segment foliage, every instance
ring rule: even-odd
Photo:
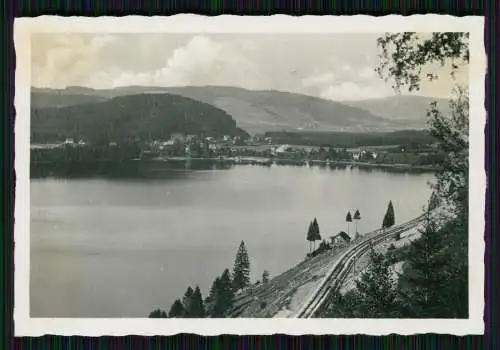
[[[210,316],[216,318],[225,317],[227,311],[229,311],[232,306],[234,295],[234,291],[232,285],[231,275],[230,274],[229,269],[225,269],[219,280],[216,290],[214,304]]]
[[[352,217],[350,212],[349,210],[346,216],[346,222],[350,223],[351,221],[352,223]]]
[[[316,218],[314,218],[314,219],[310,224],[308,228],[307,235],[306,239],[311,243],[312,241],[315,245],[315,241],[320,240],[321,240],[321,237],[319,225]],[[311,251],[311,244],[310,246],[310,253]]]
[[[202,318],[206,316],[206,313],[200,288],[197,285],[196,287],[191,298],[191,303],[189,313],[189,317],[198,318]]]
[[[370,252],[370,261],[368,267],[362,274],[360,279],[356,281],[356,288],[343,295],[337,291],[330,299],[330,304],[326,313],[328,317],[385,318],[391,318],[400,316],[398,304],[397,282],[392,275],[390,264],[383,255],[376,252],[372,249]]]
[[[395,217],[394,208],[392,202],[393,201],[389,201],[388,207],[383,219],[382,228],[387,228],[392,227],[395,223]]]
[[[186,291],[183,297],[182,301],[185,311],[185,316],[187,317],[191,317],[192,309],[192,301],[193,293],[194,293],[193,289],[189,286]]]
[[[441,201],[439,197],[436,193],[437,192],[433,191],[429,200],[427,208],[428,211],[432,211],[438,208],[441,203]]]
[[[270,276],[269,271],[265,270],[264,271],[262,275],[262,283],[268,283],[269,281]]]
[[[355,212],[353,219],[354,219],[355,223],[355,239],[359,238],[358,227],[358,223],[361,219],[361,216],[359,211],[358,208]]]
[[[329,148],[327,155],[330,159],[342,159],[341,154],[329,147],[345,147],[343,148],[366,146],[387,146],[411,143],[417,145],[424,145],[433,143],[435,140],[427,131],[421,130],[402,130],[391,132],[366,132],[360,133],[338,132],[302,131],[297,131],[267,132],[264,136],[273,138],[273,142],[280,144],[290,144],[297,145],[325,147]]]
[[[219,137],[224,135],[241,136],[248,137],[247,133],[237,127],[232,117],[225,112],[211,105],[176,95],[162,94],[141,94],[117,97],[103,102],[80,104],[71,106],[36,109],[31,111],[31,139],[32,143],[60,142],[68,138],[78,139],[94,145],[107,144],[111,141],[120,143],[132,139],[168,139],[172,133],[178,133],[193,134]]]
[[[435,68],[431,65],[438,62],[442,67],[449,63],[451,70],[450,74],[453,76],[460,65],[469,63],[468,33],[456,32],[434,32],[430,36],[426,33],[421,34],[412,32],[403,32],[401,33],[388,33],[377,40],[377,44],[381,51],[379,55],[380,60],[380,64],[377,71],[382,78],[393,81],[393,88],[398,91],[403,87],[407,87],[411,91],[418,91],[423,77],[429,80],[434,80],[439,78],[435,73]]]
[[[451,113],[450,117],[445,116],[437,109],[435,104],[432,104],[428,113],[429,117],[429,126],[432,134],[438,141],[438,146],[446,155],[440,164],[436,174],[437,182],[434,188],[443,199],[454,208],[454,213],[465,215],[468,211],[468,171],[469,137],[468,133],[469,129],[469,103],[468,90],[458,87],[455,91],[455,98],[450,101]]]
[[[250,263],[247,251],[243,240],[238,249],[235,260],[234,264],[233,273],[233,286],[234,290],[238,290],[247,287],[250,283]]]
[[[180,318],[185,317],[186,313],[186,311],[181,300],[177,299],[172,305],[169,311],[168,316],[170,318]]]
[[[163,310],[159,309],[155,309],[150,313],[148,317],[151,318],[168,318],[167,313]]]
[[[314,218],[313,223],[313,231],[314,235],[313,237],[314,241],[321,240],[320,230],[318,222],[316,218]]]
[[[441,267],[446,263],[442,254],[442,249],[445,243],[439,233],[436,224],[428,213],[425,220],[424,229],[420,229],[421,237],[413,242],[406,257],[406,261],[409,266],[401,278],[401,284],[407,291],[402,292],[404,304],[408,314],[414,317],[422,317],[435,318],[443,315],[442,305],[446,296],[442,294],[443,286],[447,281],[444,277]]]
[[[366,271],[363,272],[360,279],[356,281],[356,285],[357,291],[363,302],[359,306],[364,312],[367,317],[397,317],[399,312],[397,305],[397,286],[396,281],[393,276],[390,264],[382,254],[376,252],[372,249],[370,253],[370,261]]]
[[[314,233],[313,222],[311,221],[308,228],[306,238],[308,242],[309,240],[310,253],[312,248],[311,245],[311,244],[314,239]]]
[[[359,210],[356,210],[356,211],[353,218],[355,220],[361,220],[361,218]]]

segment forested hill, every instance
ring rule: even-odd
[[[59,141],[69,138],[93,143],[116,142],[138,137],[142,139],[168,139],[170,134],[178,132],[210,136],[220,136],[224,135],[239,136],[247,136],[246,131],[236,127],[236,123],[229,114],[211,105],[180,96],[161,93],[163,94],[139,94],[116,97],[102,102],[94,102],[62,107],[34,108],[31,112],[31,143],[38,143]]]
[[[174,94],[212,105],[230,114],[236,121],[238,126],[251,133],[263,133],[269,131],[348,131],[355,132],[378,131],[389,131],[405,129],[409,127],[408,120],[391,118],[374,114],[368,109],[364,109],[342,103],[311,96],[281,91],[266,91],[248,90],[236,87],[207,86],[162,87],[128,86],[105,90],[97,90],[81,87],[69,87],[65,89],[58,90],[33,87],[31,101],[33,107],[54,105],[55,106],[68,105],[99,98],[104,99],[131,94],[148,93],[163,93]],[[420,129],[425,127],[425,122],[415,125]],[[425,118],[425,106],[420,111]]]

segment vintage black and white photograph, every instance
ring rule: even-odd
[[[472,88],[484,88],[484,52],[474,52],[470,30],[390,30],[378,25],[374,30],[343,32],[261,32],[215,31],[159,32],[88,30],[30,31],[28,58],[30,67],[26,97],[25,133],[26,163],[26,232],[15,233],[26,238],[26,290],[28,319],[213,319],[338,319],[336,324],[355,319],[414,319],[469,320],[484,297],[471,295],[471,283],[483,285],[483,275],[471,274],[471,249],[480,249],[483,240],[482,211],[472,223],[470,208],[481,211],[484,205],[483,135],[473,141],[472,124],[481,132],[484,126],[483,95],[475,99],[479,114],[472,113]],[[477,250],[475,267],[483,262],[482,250]],[[471,175],[471,162],[478,165],[478,175]]]

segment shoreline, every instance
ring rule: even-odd
[[[368,169],[377,169],[401,171],[432,172],[436,171],[437,167],[433,166],[404,164],[378,163],[343,161],[338,160],[332,161],[317,160],[297,159],[275,158],[261,157],[254,156],[248,157],[244,156],[240,157],[183,157],[178,156],[174,157],[160,157],[145,159],[127,159],[119,160],[105,159],[89,161],[78,161],[78,160],[66,162],[48,161],[36,161],[30,162],[31,167],[52,165],[59,166],[69,166],[73,164],[87,164],[91,163],[98,164],[115,163],[123,164],[131,162],[138,163],[150,163],[154,162],[161,163],[169,163],[173,164],[183,162],[209,162],[227,165],[236,165],[285,166],[293,166],[346,167]]]
[[[258,156],[248,157],[243,156],[241,157],[214,157],[210,158],[202,157],[159,157],[151,159],[151,161],[159,161],[163,162],[176,161],[217,161],[225,163],[247,165],[284,165],[311,166],[315,165],[326,166],[330,165],[338,166],[368,168],[394,169],[407,170],[413,170],[430,172],[434,172],[437,168],[433,166],[404,164],[378,163],[347,161],[306,160],[279,158],[256,157]],[[139,159],[136,161],[144,161]]]

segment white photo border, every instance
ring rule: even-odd
[[[280,15],[261,17],[222,16],[212,17],[182,14],[169,17],[99,17],[95,18],[44,16],[33,18],[16,18],[14,24],[14,41],[16,53],[15,90],[15,156],[16,190],[14,236],[15,244],[14,260],[15,264],[14,281],[14,322],[15,336],[41,336],[47,334],[69,336],[74,335],[95,336],[110,335],[114,336],[135,335],[171,335],[179,333],[192,333],[202,335],[237,334],[253,335],[286,334],[292,335],[313,334],[359,334],[376,335],[397,334],[406,335],[428,333],[463,335],[484,333],[484,228],[486,178],[484,158],[486,112],[484,106],[485,91],[486,55],[484,47],[484,17],[457,17],[441,15],[427,15],[371,17],[362,15],[350,16],[309,16],[295,17]],[[470,32],[470,71],[469,75],[470,113],[469,200],[469,319],[286,319],[282,318],[260,319],[249,318],[217,319],[61,318],[30,318],[29,282],[30,264],[30,199],[29,177],[30,137],[31,33],[51,33],[71,32],[90,33],[256,33],[379,33],[404,31],[419,32]]]

